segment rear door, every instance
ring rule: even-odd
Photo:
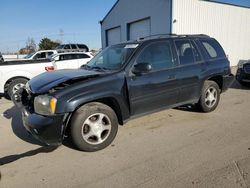
[[[151,43],[145,46],[141,51],[134,61],[134,65],[141,63],[149,63],[152,67],[151,72],[140,75],[134,75],[132,72],[127,79],[129,88],[129,95],[131,106],[132,115],[140,114],[152,111],[175,104],[177,102],[178,90],[178,86],[177,81],[175,77],[175,67],[171,45],[170,41],[166,40],[167,41],[159,41]]]
[[[191,103],[199,99],[202,85],[202,80],[201,82],[202,75],[206,70],[206,65],[194,41],[193,40],[185,39],[175,39],[174,42],[176,50],[179,63],[178,67],[176,69],[176,76],[180,90],[179,96],[178,103]]]

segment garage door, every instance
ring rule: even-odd
[[[114,28],[106,31],[107,39],[106,47],[107,46],[108,46],[120,43],[121,41],[121,28],[119,27],[115,28]]]
[[[143,20],[131,23],[128,28],[129,28],[129,40],[135,40],[142,37],[150,36],[151,32],[150,31],[150,19],[145,19]]]

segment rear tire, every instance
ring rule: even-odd
[[[102,103],[93,102],[85,105],[80,108],[74,113],[70,122],[70,125],[72,140],[78,149],[83,151],[92,152],[100,150],[105,148],[111,144],[115,137],[117,133],[118,129],[118,120],[116,115],[112,108]]]
[[[220,100],[220,91],[219,87],[217,83],[213,81],[208,81],[210,80],[206,81],[205,81],[202,89],[202,93],[200,99],[198,103],[198,106],[202,112],[206,112],[206,113],[214,111],[217,107]]]
[[[26,79],[22,78],[18,78],[13,80],[12,80],[9,85],[8,87],[7,94],[7,98],[10,99],[11,99],[12,96],[16,91],[25,86],[25,84],[29,81]]]

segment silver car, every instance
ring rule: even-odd
[[[89,47],[88,49],[87,45],[83,44],[64,44],[60,45],[55,49],[58,53],[71,52],[89,52]]]

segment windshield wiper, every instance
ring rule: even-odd
[[[111,69],[103,67],[97,67],[99,66],[90,67],[89,65],[90,69],[91,69],[103,71],[110,71]]]
[[[92,67],[85,64],[86,65],[83,65],[79,68],[83,69],[90,70]]]
[[[90,66],[86,64],[87,65],[83,65],[81,68],[88,70],[92,70],[103,71],[109,71],[113,70],[108,68],[95,66]]]

